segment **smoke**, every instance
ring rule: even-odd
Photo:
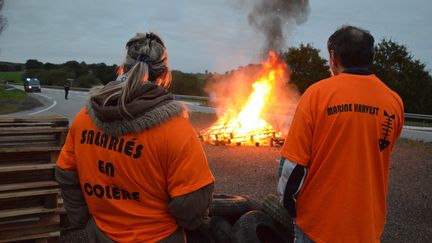
[[[309,12],[309,0],[239,0],[235,3],[240,3],[242,7],[247,6],[250,2],[254,3],[248,17],[249,24],[259,32],[263,34],[265,38],[265,45],[263,48],[262,57],[267,57],[270,51],[278,52],[284,50],[286,43],[286,38],[289,32],[293,30],[295,26],[306,22]],[[252,84],[258,80],[262,73],[263,64],[250,64],[250,65],[233,70],[221,75],[215,74],[209,79],[205,90],[209,95],[209,101],[212,106],[216,107],[218,118],[230,117],[233,118],[240,112],[252,91]],[[287,71],[284,77],[279,77],[274,85],[272,93],[267,105],[262,112],[262,117],[273,126],[275,130],[284,133],[288,131],[300,96],[297,89],[293,84],[289,82],[291,72],[287,66]]]
[[[306,22],[310,10],[309,5],[309,0],[254,0],[255,3],[251,12],[249,13],[248,18],[249,24],[265,36],[265,45],[263,49],[263,54],[267,54],[271,50],[278,52],[282,50],[285,46],[287,34],[294,29],[295,26]],[[246,0],[241,2],[244,4],[249,1]]]
[[[6,28],[7,24],[7,18],[0,14],[0,35],[5,28]],[[4,0],[0,0],[0,12],[2,9],[4,4]]]

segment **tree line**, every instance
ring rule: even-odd
[[[404,103],[405,112],[411,113],[428,114],[432,114],[432,78],[424,63],[417,60],[411,55],[406,46],[401,45],[390,39],[382,39],[375,47],[375,57],[371,69],[374,74],[384,82],[387,86],[400,95]],[[300,44],[300,47],[293,47],[284,52],[278,54],[288,64],[291,74],[289,83],[294,84],[298,89],[301,94],[311,85],[324,78],[331,77],[327,60],[320,56],[320,51],[309,44]],[[230,75],[230,71],[224,75]],[[237,70],[244,69],[243,66]]]
[[[432,114],[432,77],[426,68],[425,64],[414,58],[405,46],[388,39],[384,39],[375,46],[375,59],[371,71],[393,90],[399,94],[404,102],[405,112],[425,114]],[[73,87],[80,87],[89,88],[96,85],[103,85],[115,79],[118,66],[103,63],[93,64],[87,64],[83,62],[71,61],[61,64],[43,63],[31,58],[24,64],[0,62],[0,71],[17,71],[24,70],[22,78],[35,77],[40,79],[43,85],[57,85],[62,86],[67,79],[73,79]],[[288,85],[294,84],[302,94],[311,84],[330,76],[328,61],[320,56],[320,51],[309,44],[302,44],[298,47],[292,47],[278,55],[288,64],[291,72],[290,80],[286,80]],[[245,67],[240,67],[234,70],[228,71],[223,74],[204,72],[206,73],[187,73],[176,70],[172,71],[173,80],[170,91],[176,94],[204,96],[208,95],[205,88],[208,84],[213,82],[217,79],[222,79],[240,70],[257,68],[254,63]]]
[[[118,67],[117,65],[106,65],[105,63],[91,64],[86,64],[85,62],[69,61],[62,64],[43,63],[35,59],[28,59],[25,64],[6,62],[0,62],[0,72],[23,71],[21,79],[24,80],[27,78],[38,78],[42,85],[47,85],[62,86],[68,80],[73,79],[72,87],[90,88],[94,86],[107,84],[107,83],[116,79]],[[207,94],[204,91],[205,82],[208,77],[208,74],[194,73],[187,73],[176,70],[172,70],[173,81],[169,91],[177,94],[203,96]]]
[[[54,85],[61,86],[69,79],[73,79],[72,85],[75,87],[90,88],[94,86],[105,84],[115,79],[117,66],[115,65],[106,65],[105,63],[91,64],[86,64],[85,62],[69,61],[62,64],[43,63],[34,59],[29,59],[24,65],[23,79],[30,77],[39,79],[42,85]]]
[[[411,55],[406,46],[401,45],[390,39],[382,39],[375,47],[375,56],[371,71],[403,99],[405,112],[411,113],[432,114],[432,78],[424,63],[417,60]],[[318,50],[309,45],[302,45],[297,48],[290,48],[284,55],[285,60],[291,68],[292,73],[291,80],[298,88],[301,94],[312,84],[330,75],[327,60],[320,57]]]

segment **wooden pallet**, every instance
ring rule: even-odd
[[[21,241],[50,242],[59,242],[60,230],[60,214],[62,210],[58,205],[60,189],[54,177],[55,163],[66,138],[68,130],[68,118],[56,115],[54,116],[6,116],[0,117],[0,242],[17,242]]]

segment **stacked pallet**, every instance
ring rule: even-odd
[[[60,189],[54,177],[54,167],[60,151],[65,141],[68,130],[68,118],[61,116],[41,116],[37,117],[25,116],[20,117],[12,116],[2,116],[0,120],[0,242],[9,242],[27,240],[34,240],[38,242],[58,242],[60,234],[60,208],[58,202]]]

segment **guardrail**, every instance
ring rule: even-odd
[[[209,99],[208,97],[204,96],[196,96],[184,95],[180,95],[174,94],[175,97],[181,99],[199,100],[200,101],[208,101]]]
[[[175,98],[177,98],[181,100],[191,100],[204,101],[208,101],[209,98],[205,96],[200,96],[182,95],[174,94]],[[64,88],[63,86],[45,85],[43,85],[42,88],[62,89]],[[71,87],[70,86],[70,90],[83,91],[88,91],[91,89],[89,88]]]
[[[74,87],[70,87],[70,90],[82,91],[87,92],[91,89],[89,88]],[[61,89],[64,89],[64,87],[62,86],[44,85],[40,86],[43,88]]]
[[[419,114],[409,113],[404,113],[405,117],[405,118],[414,119],[425,120],[432,121],[432,115]]]
[[[404,123],[404,128],[406,129],[423,131],[432,132],[432,115],[419,114],[409,113],[404,113],[405,118]]]
[[[432,127],[432,115],[420,114],[408,113],[404,113],[405,119],[405,121],[411,121],[416,123],[414,127],[420,126],[423,127]],[[204,96],[200,96],[182,95],[174,94],[175,98],[181,100],[187,100],[185,101],[195,100],[205,104],[209,101],[209,97]],[[91,90],[88,88],[71,87],[70,90],[83,91],[85,92]],[[43,85],[42,88],[44,88],[63,89],[63,87],[61,86],[57,86]],[[407,125],[406,127],[410,127],[412,126]]]

